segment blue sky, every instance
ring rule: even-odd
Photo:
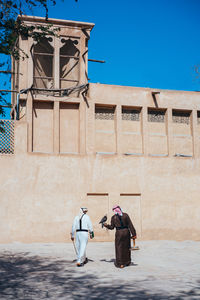
[[[91,33],[91,38],[89,42],[89,58],[94,59],[105,60],[106,64],[102,64],[89,62],[89,74],[90,82],[96,82],[119,85],[157,88],[162,89],[187,90],[195,91],[200,89],[200,79],[196,80],[196,75],[194,71],[194,66],[200,64],[200,0],[126,0],[122,1],[118,0],[78,0],[78,2],[71,0],[59,1],[56,6],[49,9],[49,17],[63,19],[91,22],[95,23],[95,26]],[[42,12],[37,11],[37,15],[42,15]]]
[[[195,65],[200,65],[200,0],[100,0],[69,0],[58,0],[56,6],[49,6],[49,17],[54,18],[95,23],[89,43],[89,58],[93,59],[106,60],[105,64],[89,62],[89,74],[90,82],[95,82],[118,85],[155,88],[162,89],[181,90],[200,91],[200,78],[196,80],[196,75],[194,69]],[[34,14],[40,16],[44,16],[44,11],[40,9],[35,9]],[[9,94],[7,98],[11,98]]]

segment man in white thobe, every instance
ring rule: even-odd
[[[75,217],[72,227],[71,238],[72,241],[74,241],[75,233],[76,231],[76,241],[77,261],[77,265],[78,267],[85,266],[83,265],[89,261],[86,257],[86,248],[88,241],[88,231],[90,235],[90,238],[93,238],[94,236],[92,224],[90,218],[86,213],[87,213],[88,209],[84,207],[83,206],[80,210],[80,215]]]

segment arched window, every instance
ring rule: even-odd
[[[49,38],[43,37],[33,48],[33,61],[34,63],[33,80],[34,87],[41,89],[49,89],[47,90],[62,88],[60,89],[65,89],[79,85],[80,77],[80,61],[79,38],[71,37],[61,37],[59,42],[60,46],[58,48],[54,49],[52,45],[53,40],[50,36]],[[36,93],[49,94],[49,91],[40,90]],[[56,39],[59,37],[53,37]],[[56,44],[58,45],[58,39]]]
[[[63,45],[60,49],[60,88],[67,88],[78,85],[79,81],[79,75],[80,71],[79,62],[80,52],[78,48],[79,40],[71,37],[70,37],[66,39],[62,38],[61,41],[61,46],[63,43]]]
[[[44,37],[34,46],[33,51],[33,58],[34,66],[33,77],[33,81],[34,87],[40,88],[43,89],[50,89],[54,88],[53,67],[54,49],[51,45],[50,42],[52,42],[52,38],[46,38]]]

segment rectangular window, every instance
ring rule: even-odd
[[[190,124],[190,120],[191,112],[189,111],[173,110],[172,113],[172,117],[173,123],[180,123],[189,125]]]
[[[108,241],[110,240],[113,233],[109,231],[103,231],[101,225],[97,223],[102,219],[103,216],[107,215],[108,219],[107,223],[108,222],[110,222],[111,214],[110,215],[109,204],[109,197],[108,193],[89,193],[88,192],[86,201],[84,202],[89,211],[89,214],[93,225],[93,229],[95,233],[95,240],[98,241]],[[93,208],[98,208],[99,209],[95,209]]]
[[[148,132],[148,154],[151,156],[166,156],[168,152],[167,143],[167,135],[166,114],[166,109],[160,108],[148,108],[148,120],[147,124]]]
[[[95,119],[102,120],[114,120],[115,108],[113,107],[107,107],[95,106]]]
[[[53,112],[54,104],[53,102],[35,101],[33,103],[33,152],[53,153]]]
[[[128,214],[136,230],[138,238],[139,236],[140,238],[142,233],[141,222],[141,194],[135,193],[121,193],[119,199],[119,204],[123,211]]]
[[[141,107],[122,106],[121,112],[121,116],[122,120],[121,125],[122,132],[121,139],[121,149],[122,153],[132,155],[136,154],[137,155],[142,153],[142,138],[141,131],[142,133],[141,114]]]
[[[63,153],[79,153],[80,135],[80,119],[79,108],[79,104],[73,103],[62,103],[61,101],[60,106],[60,152]]]
[[[122,106],[122,120],[133,121],[140,121],[140,117],[141,109],[139,108],[134,108]]]
[[[165,122],[165,116],[166,110],[162,109],[160,109],[148,108],[148,122],[163,123]]]
[[[197,123],[199,126],[200,122],[200,111],[197,111]]]
[[[190,111],[174,109],[172,111],[172,118],[173,138],[173,146],[174,150],[173,151],[175,156],[192,156],[193,154],[193,139],[192,135],[191,116],[191,111]]]
[[[115,107],[113,106],[107,106],[95,105],[95,148],[97,153],[106,154],[112,154],[116,152],[116,140],[115,111]]]

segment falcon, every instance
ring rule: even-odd
[[[101,220],[99,223],[100,224],[102,224],[102,229],[104,226],[104,224],[107,220],[107,215],[105,215]]]

